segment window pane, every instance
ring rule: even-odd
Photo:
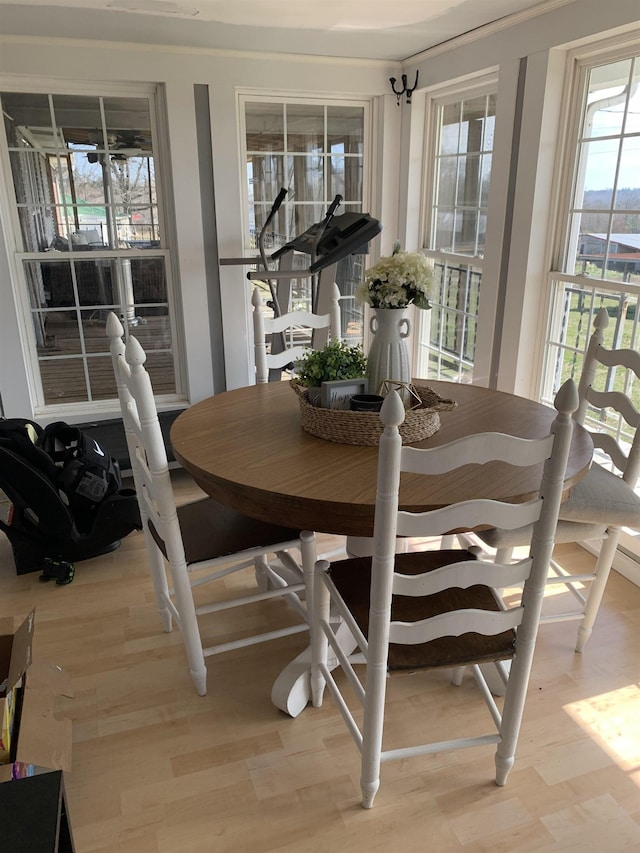
[[[288,234],[292,237],[303,233],[310,228],[313,224],[317,223],[323,219],[326,212],[326,207],[323,202],[322,204],[287,205],[288,229]]]
[[[462,122],[460,131],[458,151],[462,152],[478,152],[482,150],[483,132],[485,119],[486,99],[485,95],[480,97],[463,101],[462,112]]]
[[[91,399],[98,400],[110,399],[117,395],[117,389],[110,355],[96,356],[87,359],[87,366],[91,391]]]
[[[344,199],[347,195],[345,188],[345,161],[344,157],[334,157],[330,158],[330,170],[328,191],[327,196],[332,199],[336,194],[341,194]]]
[[[436,221],[436,232],[434,248],[440,251],[454,251],[454,238],[453,234],[455,219],[454,211],[438,211]]]
[[[461,109],[461,102],[443,106],[442,111],[439,152],[442,154],[454,154],[458,152],[459,148],[460,121]]]
[[[622,143],[618,182],[617,180],[616,209],[634,209],[640,212],[640,136],[626,137]],[[632,228],[623,230],[640,233],[640,224],[637,214],[634,220],[635,224]],[[622,230],[618,226],[614,221],[615,230]]]
[[[297,156],[287,158],[288,164],[288,180],[283,185],[289,187],[288,200],[294,202],[323,201],[325,197],[324,188],[324,159],[319,156],[311,156]]]
[[[63,129],[65,142],[76,143],[84,142],[86,147],[89,140],[87,135],[90,130],[100,137],[100,143],[104,150],[102,131],[103,125],[100,98],[93,96],[63,95],[53,95],[52,99],[55,123],[57,127]]]
[[[83,358],[72,358],[39,359],[39,364],[43,388],[45,404],[50,405],[88,401],[89,398],[86,383]]]
[[[165,274],[164,258],[146,258],[140,259],[131,259],[130,265],[134,297],[136,306],[149,305],[153,304],[162,306],[166,306],[168,302],[167,284]],[[149,308],[144,312],[147,317],[150,313],[161,314],[166,314],[166,307],[162,307],[153,311]]]
[[[619,150],[619,140],[606,140],[585,143],[582,156],[585,158],[583,196],[584,206],[595,207],[602,209],[609,209],[611,205]]]
[[[288,186],[288,180],[284,170],[284,156],[258,154],[249,156],[248,165],[248,175],[250,183],[251,195],[254,201],[267,201],[271,204],[276,197],[281,187]]]
[[[15,145],[22,147],[25,140],[32,148],[39,144],[45,139],[50,139],[51,116],[49,99],[46,94],[2,92],[2,102],[5,127],[10,148]]]
[[[481,159],[481,173],[480,177],[481,185],[481,192],[480,205],[485,208],[488,206],[488,202],[490,181],[492,161],[492,154],[484,154]],[[485,244],[483,239],[481,245]]]
[[[76,311],[46,311],[39,314],[39,319],[45,332],[43,354],[47,356],[59,356],[82,355],[82,344]]]
[[[291,152],[302,152],[320,154],[324,151],[324,107],[316,105],[293,104],[286,107],[287,132],[287,150]]]
[[[173,357],[171,352],[149,352],[145,365],[149,373],[155,394],[170,394],[175,392],[175,377]]]
[[[457,175],[458,157],[441,157],[438,162],[438,179],[437,202],[439,207],[445,206],[453,208],[456,197]]]
[[[103,104],[106,127],[106,135],[108,146],[110,152],[119,152],[128,157],[140,156],[146,153],[151,153],[152,145],[150,115],[147,99],[104,97]]]
[[[282,104],[256,103],[246,103],[245,108],[246,138],[247,152],[284,152],[284,116]]]
[[[457,202],[460,205],[468,205],[477,206],[479,202],[480,162],[480,157],[474,155],[466,158],[460,158],[459,167],[458,193]]]
[[[352,153],[362,155],[363,149],[364,111],[362,107],[349,107],[327,106],[327,136],[329,152],[338,153],[338,149],[343,153],[348,154]]]
[[[457,209],[456,217],[454,250],[458,253],[469,254],[475,254],[476,250],[476,235],[478,214],[476,210]]]
[[[492,151],[494,138],[495,122],[496,106],[497,102],[495,94],[491,94],[487,96],[487,114],[484,127],[484,136],[482,145],[483,151]]]
[[[583,137],[598,137],[616,135],[621,134],[624,116],[626,98],[625,90],[628,83],[631,64],[631,60],[626,60],[592,69],[589,76],[589,85],[587,97],[587,106],[583,131]]]

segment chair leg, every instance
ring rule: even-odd
[[[207,673],[193,596],[186,564],[182,561],[178,563],[174,561],[174,564],[170,563],[177,610],[179,615],[180,625],[187,656],[191,676],[198,695],[205,696],[207,691]]]
[[[455,667],[452,672],[452,684],[455,686],[461,686],[466,667]]]
[[[376,603],[384,605],[376,610],[372,603],[369,631],[369,646],[367,656],[367,665],[365,685],[365,701],[362,734],[362,751],[361,778],[362,806],[367,809],[372,807],[380,784],[380,769],[384,723],[385,702],[388,673],[387,669],[388,649],[388,634],[380,632],[377,646],[371,643],[371,637],[376,635],[374,621],[389,618],[389,610],[384,607],[385,592],[382,591],[383,601]],[[375,590],[372,594],[372,601],[375,601]]]
[[[372,671],[370,661],[367,668],[365,695],[365,708],[363,724],[363,731],[361,777],[362,806],[366,809],[372,808],[374,800],[380,785],[380,771],[381,753],[384,719],[384,710],[386,687],[386,666],[383,673]]]
[[[498,786],[504,786],[515,761],[515,754],[523,716],[536,639],[537,627],[530,627],[526,634],[521,625],[517,636],[515,654],[511,662],[509,673],[509,689],[506,693],[500,726],[500,737],[495,756],[496,775],[495,780]],[[538,596],[533,596],[528,606],[539,610],[542,604],[543,587]]]
[[[326,683],[321,667],[322,665],[327,666],[328,658],[328,639],[322,627],[322,622],[328,622],[330,614],[330,598],[329,591],[324,582],[323,575],[330,565],[325,561],[318,561],[315,566],[313,590],[313,606],[311,610],[311,632],[312,660],[310,676],[310,681],[313,707],[318,707],[322,705],[323,696]]]
[[[310,531],[301,531],[300,536],[301,559],[305,588],[305,597],[307,613],[307,621],[310,627],[312,623],[313,603],[314,572],[315,568],[317,551],[315,534]]]
[[[608,528],[607,537],[603,540],[594,573],[594,579],[591,583],[584,610],[584,615],[578,630],[576,646],[576,652],[582,652],[592,632],[593,628],[604,593],[620,537],[620,528]]]
[[[260,593],[266,592],[271,588],[271,584],[266,569],[267,562],[266,555],[260,555],[254,559],[254,573],[257,587]]]
[[[145,538],[147,546],[147,552],[151,576],[158,610],[164,631],[168,633],[172,632],[172,616],[167,604],[169,597],[169,592],[164,557],[157,547],[148,530],[145,525]]]

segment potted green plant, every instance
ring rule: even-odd
[[[311,350],[301,359],[296,364],[296,377],[294,381],[309,389],[309,401],[317,405],[319,400],[322,383],[349,380],[364,379],[366,375],[366,359],[361,345],[349,346],[345,341],[333,340],[320,350]]]

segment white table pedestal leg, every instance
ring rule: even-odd
[[[272,701],[275,706],[292,717],[298,716],[304,709],[311,698],[310,682],[311,648],[307,647],[303,652],[290,663],[285,668],[279,675],[273,685],[271,696]],[[357,645],[346,625],[344,623],[339,626],[336,635],[338,640],[346,655],[351,654]],[[337,661],[330,668],[335,668]]]

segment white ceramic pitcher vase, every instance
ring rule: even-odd
[[[405,340],[410,335],[410,323],[404,308],[377,308],[372,310],[370,328],[373,338],[367,358],[367,369],[368,389],[371,394],[380,393],[380,388],[385,379],[406,383],[411,381],[411,366],[408,349]]]

